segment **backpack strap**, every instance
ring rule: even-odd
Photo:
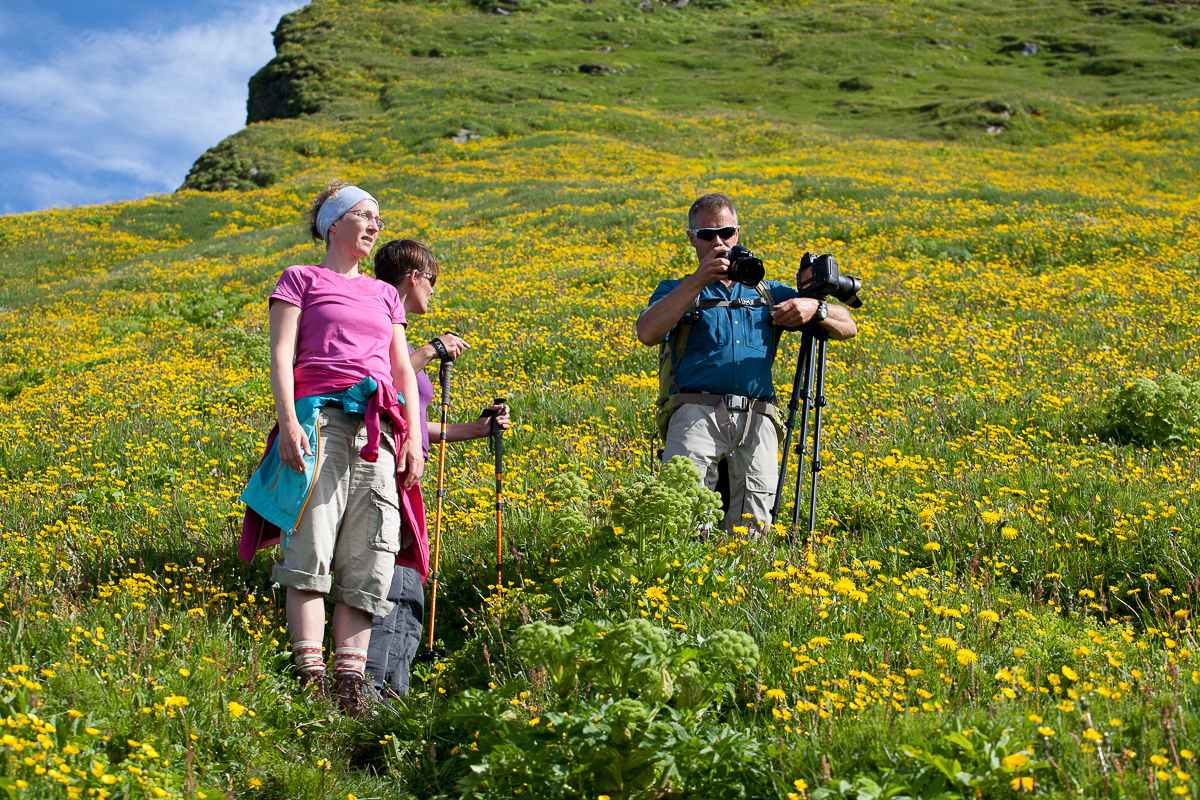
[[[765,281],[761,281],[755,288],[764,302],[769,309],[773,309],[775,305],[772,294],[769,287]],[[772,323],[774,330],[774,340],[772,349],[772,353],[776,352],[784,331],[782,327],[776,326]]]

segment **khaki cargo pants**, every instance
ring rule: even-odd
[[[681,404],[673,413],[664,446],[663,463],[678,455],[685,456],[700,469],[705,487],[715,491],[717,479],[717,463],[723,458],[727,460],[730,486],[730,509],[720,524],[727,533],[735,526],[745,526],[753,532],[755,527],[769,525],[778,477],[778,435],[773,421],[763,414],[741,411],[728,412],[730,425],[724,426],[718,424],[716,407],[697,404]]]
[[[295,531],[283,537],[282,558],[275,563],[271,579],[285,587],[330,594],[333,602],[344,603],[377,616],[386,616],[394,606],[387,598],[400,545],[400,515],[396,476],[396,455],[391,423],[382,421],[379,454],[377,462],[364,461],[358,452],[367,442],[365,422],[347,417],[340,407],[330,405],[320,409],[320,462],[314,487]]]

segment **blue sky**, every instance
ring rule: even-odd
[[[18,213],[50,207],[91,204],[174,191],[184,179],[193,162],[203,151],[244,126],[248,78],[274,55],[271,34],[280,16],[305,4],[297,0],[250,0],[82,2],[68,0],[51,4],[0,4],[0,195],[0,213]]]

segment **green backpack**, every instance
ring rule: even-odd
[[[698,311],[709,308],[757,306],[763,305],[773,309],[773,299],[765,282],[761,282],[755,287],[760,297],[752,301],[694,301],[691,308],[676,325],[673,335],[660,342],[658,355],[659,385],[658,397],[656,401],[655,422],[660,439],[665,442],[670,421],[675,409],[674,398],[679,389],[675,382],[675,377],[685,353],[691,328],[698,319]],[[777,347],[783,330],[776,327],[773,347]]]

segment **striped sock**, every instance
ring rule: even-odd
[[[320,642],[306,641],[294,642],[292,649],[293,659],[302,678],[309,678],[320,675],[325,674],[326,668],[323,652],[323,647]]]
[[[364,675],[367,650],[359,648],[347,647],[338,647],[335,653],[334,664],[334,677],[347,677],[351,674],[361,677]]]

